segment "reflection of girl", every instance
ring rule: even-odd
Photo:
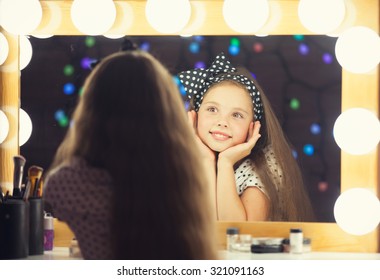
[[[203,170],[199,167],[201,163],[196,155],[197,147],[187,123],[187,119],[178,90],[170,74],[159,62],[146,52],[135,50],[129,50],[112,55],[102,60],[94,69],[86,81],[83,95],[73,116],[73,124],[58,151],[53,168],[47,177],[45,197],[54,211],[54,215],[68,224],[78,240],[83,257],[88,259],[216,259],[213,233],[214,227]]]
[[[226,59],[224,55],[219,54],[209,69],[196,69],[183,72],[178,75],[191,100],[189,119],[197,134],[197,139],[208,175],[211,195],[215,204],[216,214],[219,220],[240,220],[259,221],[265,220],[288,221],[310,221],[312,218],[310,202],[303,185],[301,173],[279,123],[267,99],[255,81],[241,69],[239,73]]]

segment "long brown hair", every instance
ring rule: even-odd
[[[54,164],[56,166],[76,156],[82,157],[92,166],[103,168],[112,176],[113,184],[109,191],[113,193],[113,219],[111,228],[114,253],[116,259],[216,259],[214,224],[211,213],[211,207],[201,163],[198,157],[197,149],[178,90],[172,77],[164,66],[151,55],[142,51],[128,51],[114,54],[104,59],[98,64],[85,82],[83,95],[73,115],[73,124],[57,153]]]

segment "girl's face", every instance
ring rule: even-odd
[[[212,87],[205,96],[198,112],[198,117],[197,128],[200,139],[211,149],[217,152],[221,152],[233,146],[246,142],[250,123],[253,121],[253,107],[252,100],[247,92],[242,88],[232,83],[221,82],[222,83]]]

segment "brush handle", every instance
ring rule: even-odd
[[[14,168],[13,187],[13,196],[20,196],[21,194],[21,186],[23,175],[24,167],[26,162],[25,158],[19,155],[13,157],[14,164]]]

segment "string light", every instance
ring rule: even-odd
[[[198,42],[191,42],[189,46],[189,50],[191,53],[195,53],[193,54],[199,53],[200,49],[200,46]]]
[[[194,64],[194,68],[197,69],[205,69],[206,67],[206,63],[202,61],[198,61]]]
[[[84,57],[84,59],[83,57],[80,63],[82,68],[86,70],[92,69],[91,68],[91,62],[92,64],[95,60],[88,57]]]
[[[334,60],[332,55],[328,53],[324,53],[322,57],[323,62],[326,64],[331,64],[333,61]]]
[[[95,37],[91,36],[86,36],[85,39],[85,45],[89,48],[93,47],[96,43],[96,41]]]
[[[315,150],[313,145],[311,144],[305,144],[303,147],[303,151],[306,155],[311,156],[314,154],[314,150]]]
[[[317,135],[321,133],[321,126],[319,124],[315,123],[314,123],[310,126],[310,130],[312,134]]]
[[[69,123],[69,120],[64,110],[60,109],[59,109],[55,112],[54,116],[56,120],[61,127],[67,127]]]
[[[258,53],[262,52],[264,48],[262,43],[258,42],[255,42],[253,45],[253,51],[257,53]]]
[[[292,98],[290,101],[289,105],[292,110],[298,110],[300,107],[300,101],[296,98]]]
[[[72,95],[75,91],[75,86],[71,83],[66,83],[65,85],[64,83],[63,90],[64,94],[68,95]]]
[[[63,71],[63,72],[65,76],[69,76],[73,75],[74,71],[74,67],[70,64],[66,65],[65,64]]]
[[[300,54],[303,55],[307,55],[309,52],[309,47],[304,43],[302,43],[300,44],[298,49]]]

